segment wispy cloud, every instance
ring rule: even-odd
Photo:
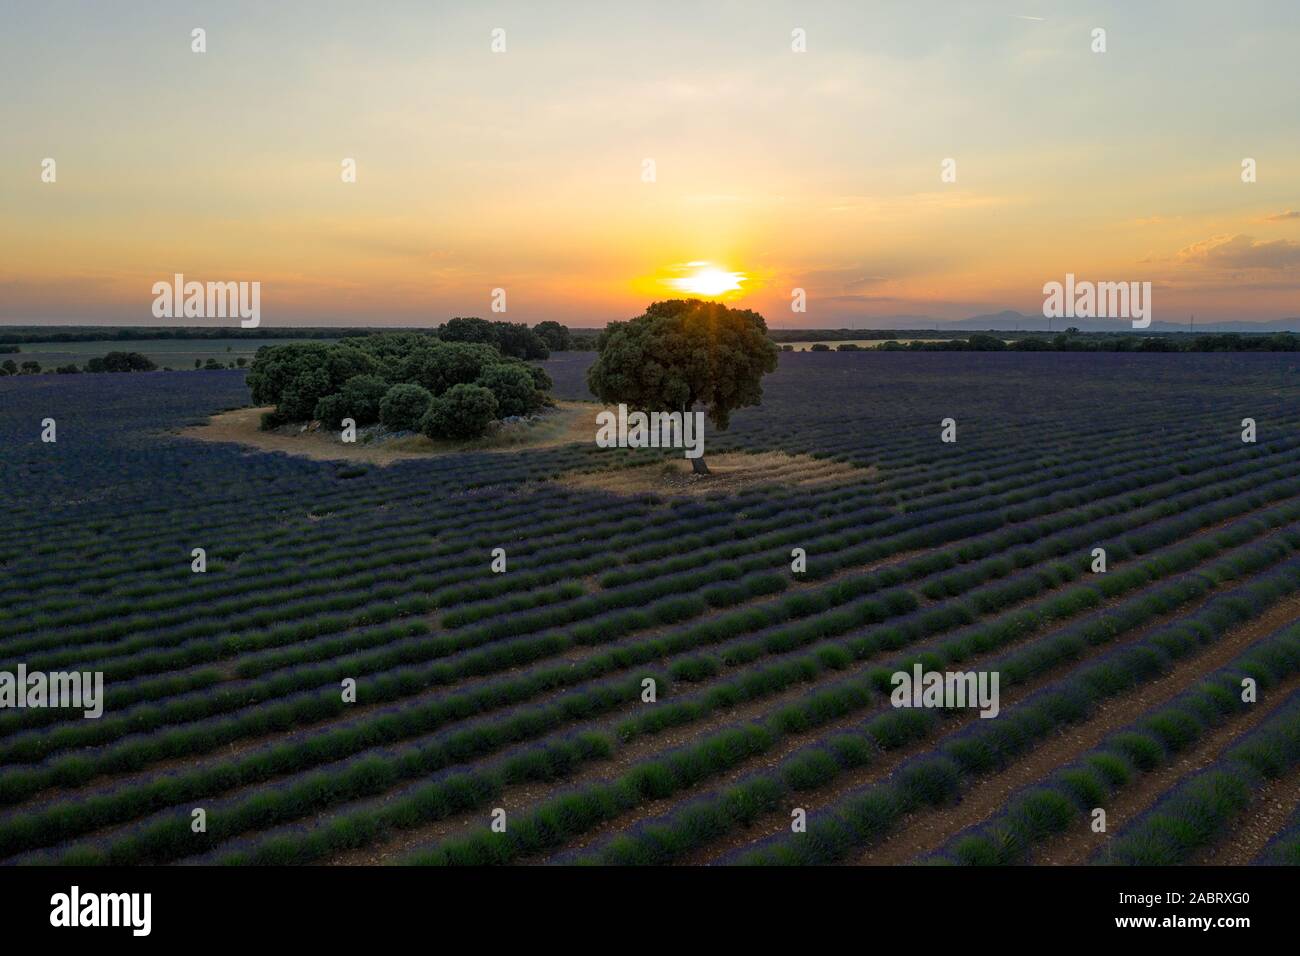
[[[1192,244],[1178,251],[1178,259],[1184,262],[1213,268],[1289,270],[1300,266],[1300,242],[1283,239],[1267,241],[1255,239],[1247,235],[1240,234],[1231,236],[1215,236]]]

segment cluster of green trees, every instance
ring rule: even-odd
[[[157,365],[150,359],[138,352],[130,352],[114,351],[101,358],[92,358],[86,362],[84,370],[88,372],[125,372],[152,371],[157,369]]]
[[[263,417],[263,428],[315,419],[337,429],[344,418],[352,418],[358,426],[380,423],[393,430],[418,431],[434,438],[469,439],[483,435],[494,420],[533,413],[548,403],[552,382],[543,369],[526,363],[523,356],[504,353],[494,342],[448,339],[426,333],[381,333],[336,343],[302,342],[259,349],[247,378],[254,402],[277,406]],[[527,340],[516,331],[527,327],[485,322],[489,326],[507,326],[492,333],[514,350],[528,350]],[[461,324],[452,334],[481,335],[482,326]],[[478,323],[484,320],[452,320]]]

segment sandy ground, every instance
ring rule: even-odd
[[[271,406],[243,408],[216,414],[204,425],[186,427],[177,433],[182,437],[214,442],[236,443],[258,451],[287,453],[317,460],[366,462],[383,466],[398,461],[469,452],[503,452],[576,443],[593,443],[597,430],[596,417],[602,406],[588,402],[558,402],[552,414],[525,432],[514,431],[471,442],[436,442],[420,435],[372,443],[343,443],[334,430],[295,431],[288,429],[261,431],[260,419]],[[874,478],[875,470],[802,455],[768,452],[756,454],[734,453],[704,456],[711,473],[705,477],[693,474],[690,462],[683,456],[648,465],[569,475],[561,479],[567,486],[629,495],[651,493],[694,496],[720,492],[731,493],[764,484],[815,486]]]
[[[728,453],[703,456],[711,473],[703,476],[693,474],[691,462],[683,456],[648,465],[605,471],[574,474],[560,479],[566,486],[624,494],[657,493],[676,495],[702,495],[720,492],[730,493],[765,484],[779,484],[789,486],[819,486],[875,478],[876,470],[803,455],[792,455],[782,452]]]
[[[741,451],[729,451],[719,455],[705,455],[709,475],[694,475],[688,458],[674,458],[633,468],[579,473],[559,480],[570,488],[585,488],[618,494],[640,494],[651,493],[695,496],[720,492],[736,492],[764,484],[808,486],[848,483],[875,478],[876,470],[804,455],[791,455],[778,450],[752,454]]]
[[[261,416],[273,406],[243,408],[214,415],[206,425],[188,427],[179,432],[179,436],[213,442],[236,443],[259,451],[282,452],[318,460],[361,461],[385,466],[399,460],[419,459],[464,452],[508,452],[523,448],[547,447],[577,442],[591,442],[596,432],[595,416],[601,408],[593,403],[558,402],[554,413],[523,435],[491,436],[480,441],[462,443],[436,442],[420,435],[377,443],[343,443],[335,431],[322,429],[301,433],[267,432],[260,429]]]

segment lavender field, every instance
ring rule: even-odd
[[[49,708],[0,711],[0,860],[6,863],[469,864],[1296,864],[1300,807],[1300,380],[1292,354],[784,353],[759,406],[738,410],[728,431],[707,433],[708,454],[785,452],[767,481],[713,494],[599,491],[573,479],[657,462],[669,451],[604,449],[591,442],[357,465],[179,437],[180,429],[251,401],[243,370],[0,378],[0,670],[103,672],[103,716]],[[999,674],[1000,710],[989,720],[970,709],[896,707],[891,676],[914,667]],[[559,353],[544,364],[559,399],[586,402],[589,353]],[[509,556],[504,574],[490,568],[495,548]],[[41,441],[45,419],[57,422],[57,441]],[[193,573],[194,548],[206,551],[206,571]]]

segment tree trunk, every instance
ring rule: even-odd
[[[704,459],[703,454],[698,457],[690,459],[692,466],[693,474],[700,476],[709,475],[710,472]],[[682,410],[684,424],[687,415],[691,414],[696,400],[693,395],[685,404]]]

